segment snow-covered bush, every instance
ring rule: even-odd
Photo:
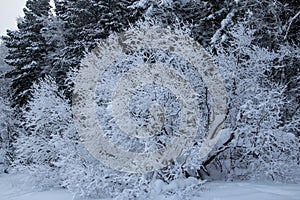
[[[105,199],[108,198],[121,199],[155,199],[165,197],[163,198],[187,199],[200,195],[205,181],[198,180],[195,178],[191,177],[187,179],[184,177],[181,178],[177,177],[173,180],[167,182],[161,179],[157,172],[143,173],[145,174],[137,173],[127,173],[114,170],[107,167],[90,155],[81,143],[69,143],[68,149],[64,150],[69,153],[61,159],[58,165],[63,167],[64,171],[61,171],[61,176],[64,180],[62,185],[74,194],[74,199],[85,197]]]
[[[124,173],[110,169],[94,158],[92,157],[82,145],[83,144],[79,144],[73,147],[69,146],[73,151],[68,155],[62,158],[61,162],[57,163],[61,166],[65,168],[65,170],[61,172],[61,176],[64,180],[63,185],[77,197],[81,197],[83,196],[93,198],[111,198],[111,197],[123,199],[128,197],[131,198],[138,197],[145,194],[148,189],[149,178],[147,178],[147,175],[139,174]]]
[[[199,106],[204,110],[203,118],[201,118],[202,126],[199,130],[199,135],[195,140],[195,145],[171,166],[155,173],[151,172],[145,174],[120,172],[107,167],[90,155],[77,134],[74,125],[70,106],[55,82],[51,77],[46,77],[38,83],[35,83],[31,89],[32,95],[31,99],[22,112],[23,121],[15,147],[16,147],[17,158],[14,163],[17,169],[29,171],[37,186],[42,188],[62,186],[67,188],[77,196],[85,196],[97,198],[104,198],[113,197],[122,199],[126,197],[139,198],[147,198],[155,192],[151,183],[157,179],[174,184],[172,180],[186,177],[187,171],[196,176],[195,170],[199,167],[198,151],[207,120],[205,116],[207,112],[206,104],[201,101],[207,98],[200,98]],[[120,140],[115,134],[119,132],[113,132],[117,125],[110,123],[109,112],[105,113],[107,107],[105,103],[107,97],[106,93],[115,83],[115,77],[129,66],[133,67],[143,63],[156,61],[166,64],[184,74],[197,92],[205,97],[206,93],[199,74],[194,74],[195,70],[186,61],[166,52],[155,50],[141,50],[113,64],[110,69],[104,74],[105,84],[98,87],[96,94],[100,124],[107,128],[107,136],[121,148],[126,149],[130,147],[132,151],[150,151],[165,145],[178,125],[178,121],[180,110],[177,98],[168,89],[155,85],[148,85],[137,90],[130,101],[132,118],[139,123],[147,123],[149,108],[148,102],[153,100],[165,106],[167,120],[161,135],[144,141],[144,145],[128,138]],[[167,187],[166,191],[159,191],[165,195],[184,195],[175,191],[176,187]],[[192,188],[202,185],[201,181],[190,187],[185,186],[187,194]]]
[[[282,181],[290,181],[299,176],[299,140],[294,133],[286,131],[281,122],[283,106],[285,102],[284,87],[273,81],[271,76],[272,70],[276,67],[281,67],[275,65],[275,60],[282,56],[279,52],[272,52],[267,49],[253,45],[254,35],[255,31],[250,29],[245,23],[240,23],[231,29],[227,34],[226,38],[216,46],[217,54],[215,58],[218,63],[221,72],[224,78],[224,82],[229,94],[229,111],[226,125],[234,135],[234,137],[226,151],[222,152],[220,156],[215,160],[214,164],[219,166],[223,172],[223,175],[229,179],[268,179]]]
[[[125,198],[145,198],[150,195],[153,188],[152,182],[159,179],[167,184],[172,183],[190,176],[197,176],[197,170],[200,166],[199,150],[207,127],[207,116],[208,111],[206,99],[207,94],[200,73],[184,59],[175,54],[157,49],[140,49],[127,55],[112,63],[107,68],[99,80],[95,93],[95,106],[98,116],[99,125],[104,131],[104,136],[113,144],[123,151],[127,151],[141,153],[152,152],[162,148],[170,142],[179,126],[181,110],[179,99],[172,91],[165,86],[153,83],[139,86],[133,91],[128,103],[129,107],[129,113],[132,120],[139,125],[148,125],[151,119],[151,109],[158,105],[158,108],[162,107],[164,111],[164,121],[163,126],[159,132],[151,137],[139,138],[131,136],[120,129],[115,121],[111,106],[112,97],[115,87],[123,76],[134,75],[127,73],[131,70],[137,69],[141,66],[148,65],[162,64],[168,68],[175,70],[189,82],[199,97],[198,104],[202,112],[198,122],[199,128],[192,146],[187,147],[187,151],[169,166],[155,172],[141,173],[133,173],[116,171],[105,166],[100,162],[91,156],[81,143],[76,144],[77,139],[65,150],[70,152],[65,154],[60,163],[61,166],[67,166],[63,176],[65,186],[80,196],[85,196],[101,198],[113,197],[122,199]],[[87,55],[83,62],[83,66],[91,63],[94,67],[102,64],[99,59],[95,59],[96,54],[91,53]],[[180,195],[170,187],[165,193],[171,195]],[[203,182],[198,182],[189,189],[196,187]],[[175,80],[172,84],[178,84]]]
[[[59,186],[60,182],[59,171],[60,170],[56,163],[60,158],[62,149],[67,148],[67,140],[72,132],[75,132],[72,122],[70,107],[67,100],[63,96],[62,92],[59,91],[55,82],[51,77],[46,77],[38,83],[35,83],[32,88],[32,97],[29,103],[23,108],[22,115],[23,119],[22,128],[23,131],[21,131],[15,145],[17,154],[17,158],[15,163],[19,169],[27,169],[34,178],[37,183],[37,186],[45,188],[46,187]]]

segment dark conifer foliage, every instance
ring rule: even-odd
[[[217,0],[211,1],[187,1],[183,0],[175,1],[157,1],[152,0],[148,1],[145,1],[144,4],[140,4],[138,5],[146,10],[145,15],[146,18],[155,19],[166,25],[171,26],[179,22],[182,22],[188,25],[192,32],[192,36],[202,45],[206,47],[210,46],[210,39],[214,34],[221,26],[221,22],[226,16],[234,7],[235,5],[234,1],[221,1]]]
[[[68,70],[79,68],[80,62],[84,55],[84,52],[88,51],[95,47],[98,42],[108,37],[111,33],[123,31],[142,17],[142,9],[134,9],[130,7],[135,1],[133,0],[123,0],[119,1],[113,0],[106,0],[102,1],[96,0],[63,0],[59,1],[56,1],[56,9],[55,11],[57,16],[63,23],[62,27],[63,33],[63,37],[65,41],[65,46],[58,53],[56,60],[53,64],[53,68],[55,69],[57,81],[59,86],[63,86]]]
[[[49,0],[28,0],[26,4],[26,8],[24,10],[25,18],[18,21],[18,30],[14,31],[8,30],[7,34],[8,36],[3,37],[4,42],[9,49],[9,53],[6,58],[6,62],[15,68],[6,76],[13,78],[12,84],[11,86],[13,90],[12,97],[13,101],[12,104],[21,106],[25,104],[28,98],[30,88],[33,82],[39,78],[42,74],[41,73],[45,64],[44,58],[47,53],[47,45],[45,40],[41,33],[41,31],[44,26],[44,20],[47,19],[50,13],[50,9]]]

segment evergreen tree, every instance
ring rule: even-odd
[[[221,0],[207,1],[181,0],[180,1],[166,0],[157,1],[155,0],[139,0],[135,5],[136,8],[141,8],[145,10],[144,17],[150,19],[154,19],[160,22],[164,25],[172,26],[182,22],[186,24],[191,30],[192,37],[202,45],[205,47],[209,47],[211,39],[215,33],[221,26],[221,22],[231,11],[236,5],[234,1],[219,1]]]
[[[11,70],[11,67],[7,65],[4,61],[5,56],[7,56],[7,49],[3,43],[1,43],[0,46],[0,173],[8,171],[9,165],[11,162],[13,158],[13,151],[12,147],[13,139],[12,133],[13,125],[12,114],[12,110],[9,106],[9,85],[11,80],[7,78],[5,78],[5,74]]]
[[[56,76],[59,86],[64,86],[66,77],[68,72],[73,69],[78,69],[82,58],[84,57],[84,53],[96,47],[97,43],[102,40],[107,38],[111,33],[125,30],[130,24],[134,24],[141,17],[142,13],[139,9],[134,9],[130,7],[134,2],[134,0],[123,0],[119,1],[111,0],[106,0],[102,1],[96,0],[61,0],[59,1],[55,1],[56,9],[55,11],[57,16],[62,22],[63,37],[64,39],[65,45],[57,55],[56,60],[53,64],[53,67],[56,72]]]
[[[47,19],[50,13],[50,9],[49,0],[28,0],[24,12],[25,15],[23,19],[19,19],[18,24],[18,30],[14,31],[8,30],[7,35],[3,37],[5,44],[9,49],[9,53],[6,58],[6,62],[15,68],[6,76],[14,78],[11,85],[13,92],[12,97],[13,103],[11,104],[21,106],[25,104],[28,99],[29,94],[29,90],[34,81],[41,77],[43,73],[43,69],[46,65],[44,59],[47,53],[48,49],[45,39],[42,35],[41,32],[44,26],[44,20]]]
[[[13,125],[12,118],[12,112],[10,107],[9,107],[7,102],[1,97],[0,98],[0,174],[4,172],[8,172],[8,170],[9,166],[12,161],[13,157],[12,144],[13,139],[12,138],[11,130]]]
[[[7,49],[3,43],[1,43],[0,46],[0,97],[7,99],[9,96],[9,85],[11,80],[5,77],[5,74],[11,70],[11,67],[5,63],[4,59],[7,55],[8,54]]]

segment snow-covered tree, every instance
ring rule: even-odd
[[[162,50],[156,49],[138,49],[134,52],[130,52],[125,56],[107,66],[103,66],[101,59],[97,53],[93,53],[87,54],[86,58],[81,62],[84,69],[86,66],[107,68],[100,78],[95,93],[96,112],[98,116],[99,125],[103,131],[102,135],[114,146],[124,152],[143,153],[150,153],[160,150],[171,143],[178,131],[180,125],[181,115],[181,105],[180,100],[188,97],[177,96],[166,86],[162,83],[154,83],[142,84],[133,92],[131,97],[128,101],[129,107],[129,114],[134,123],[145,127],[150,124],[153,116],[153,109],[158,109],[158,115],[163,116],[161,127],[156,130],[156,134],[151,137],[141,138],[135,137],[122,130],[115,121],[116,116],[112,110],[114,109],[119,113],[123,112],[113,105],[113,93],[118,81],[121,81],[122,77],[130,77],[133,81],[138,79],[138,75],[140,81],[150,81],[140,75],[136,74],[134,70],[142,70],[144,66],[152,66],[158,68],[158,66],[166,66],[166,70],[175,71],[188,82],[199,97],[197,103],[202,111],[196,123],[201,125],[195,131],[197,135],[189,148],[178,160],[172,157],[172,163],[168,166],[155,172],[141,173],[122,172],[112,169],[93,158],[81,144],[71,147],[74,151],[65,154],[60,163],[62,166],[66,166],[66,172],[64,173],[65,186],[69,188],[79,195],[85,195],[96,198],[106,198],[110,197],[123,198],[127,195],[130,198],[145,198],[150,193],[149,188],[151,182],[158,179],[168,184],[173,181],[191,176],[197,177],[197,170],[200,166],[199,150],[207,124],[207,120],[206,91],[199,72],[185,60],[176,54]],[[175,79],[173,80],[164,80],[171,84],[179,85],[181,78]],[[75,99],[82,103],[81,96],[89,96],[85,93],[79,94],[75,93]],[[130,43],[137,39],[133,37],[126,42]],[[87,79],[93,81],[88,76],[83,76],[85,83]],[[77,113],[76,107],[73,106],[74,112]],[[87,139],[83,136],[83,143]],[[165,78],[171,78],[167,76],[161,75]],[[81,119],[86,118],[75,115]]]
[[[43,21],[44,25],[44,26],[41,31],[42,35],[45,40],[48,47],[48,51],[44,58],[43,58],[45,63],[47,67],[46,66],[43,70],[43,74],[46,74],[53,77],[57,80],[59,80],[60,74],[62,70],[58,68],[55,68],[57,62],[58,64],[59,60],[59,55],[61,54],[61,50],[66,47],[64,35],[63,30],[63,24],[62,20],[55,15],[50,15],[48,18]]]
[[[12,142],[13,142],[12,135],[13,120],[12,119],[12,111],[10,107],[9,106],[7,101],[1,97],[0,98],[0,174],[4,172],[8,172],[8,169],[13,157]]]
[[[60,158],[62,149],[68,149],[68,140],[75,130],[72,121],[70,107],[62,92],[58,90],[58,87],[55,82],[51,77],[47,76],[38,83],[34,83],[32,89],[32,96],[26,107],[23,108],[22,115],[23,120],[22,125],[23,131],[20,131],[19,136],[15,144],[17,156],[15,163],[20,169],[24,168],[28,170],[38,183],[37,185],[42,187],[57,186],[61,183],[60,176],[60,167],[56,164]]]
[[[29,96],[29,90],[34,81],[38,80],[41,76],[42,71],[45,66],[44,58],[47,53],[47,47],[45,39],[40,32],[44,26],[44,20],[50,15],[50,9],[49,0],[28,0],[26,3],[26,7],[24,10],[25,17],[18,20],[18,29],[13,31],[8,29],[7,35],[2,38],[8,48],[8,55],[6,58],[6,62],[15,68],[7,75],[13,78],[12,85],[11,85],[13,92],[12,97],[13,105],[17,105],[21,106],[25,104]]]
[[[281,122],[282,110],[286,101],[284,93],[285,86],[273,82],[271,79],[272,68],[276,67],[275,60],[282,56],[281,52],[277,53],[253,44],[255,37],[255,31],[248,27],[246,23],[241,23],[234,27],[227,33],[228,38],[219,44],[216,58],[229,93],[229,112],[227,118],[227,126],[234,136],[229,144],[229,148],[223,148],[222,155],[215,160],[215,164],[220,163],[219,168],[226,172],[225,176],[230,179],[269,179],[284,181],[290,181],[294,178],[299,176],[299,140],[293,132],[286,131]]]
[[[0,46],[0,97],[4,98],[5,99],[9,98],[10,95],[9,88],[11,80],[5,76],[12,68],[13,67],[11,67],[5,63],[5,57],[7,56],[8,52],[7,53],[8,49],[5,47],[4,43],[1,43]]]
[[[221,22],[236,6],[235,1],[222,1],[218,0],[210,1],[180,0],[176,1],[172,0],[138,0],[134,5],[135,7],[145,9],[144,15],[146,19],[154,19],[162,23],[163,25],[172,26],[179,23],[184,23],[184,26],[187,26],[191,29],[192,37],[202,45],[207,48],[210,44],[210,40],[216,31],[221,26]]]
[[[285,86],[283,95],[287,97],[283,109],[284,111],[281,115],[282,124],[286,124],[290,122],[299,107],[299,89],[299,83],[298,79],[300,71],[299,60],[299,34],[297,30],[300,23],[300,13],[297,7],[298,1],[296,0],[287,1],[281,0],[264,0],[260,1],[254,0],[239,0],[234,4],[233,8],[226,17],[222,19],[221,24],[211,41],[212,48],[216,40],[225,40],[229,37],[228,33],[232,27],[242,21],[247,21],[248,26],[255,30],[256,30],[253,36],[252,44],[257,45],[255,46],[266,48],[270,51],[281,52],[277,59],[273,61],[277,63],[270,69],[269,78],[271,80],[276,84],[280,84]]]
[[[9,91],[9,87],[10,79],[6,78],[5,75],[11,68],[4,61],[4,59],[7,54],[7,49],[2,42],[0,45],[0,173],[4,172],[5,171],[7,172],[8,167],[13,158],[13,152],[12,147],[13,139],[12,132],[13,126],[12,113],[12,109],[10,108],[9,101],[8,101],[10,93]]]
[[[84,57],[84,52],[93,49],[99,41],[107,38],[111,33],[125,30],[130,24],[134,24],[142,15],[139,9],[134,9],[129,6],[133,4],[134,0],[123,0],[119,1],[111,0],[100,1],[94,0],[59,0],[55,1],[55,12],[61,27],[64,43],[64,47],[59,47],[52,67],[56,74],[55,77],[60,87],[65,88],[65,79],[67,78],[67,74],[74,69],[78,69],[82,58]],[[71,94],[67,94],[68,97]]]

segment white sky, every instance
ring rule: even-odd
[[[16,20],[18,17],[23,16],[23,9],[25,6],[25,4],[26,0],[0,0],[0,35],[6,35],[6,31],[7,29],[11,29],[15,30],[17,25]]]
[[[7,29],[14,30],[17,28],[17,18],[20,17],[24,16],[23,9],[25,6],[27,0],[0,0],[0,36],[5,35],[6,35],[6,31]],[[54,5],[53,0],[51,0],[50,4],[53,8]]]

